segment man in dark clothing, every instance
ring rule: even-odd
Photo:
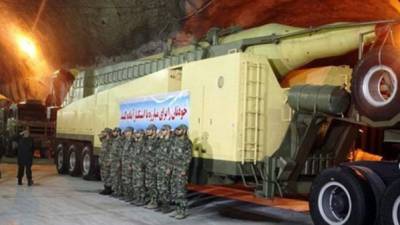
[[[22,179],[24,175],[25,170],[28,182],[28,186],[30,186],[33,184],[31,166],[32,166],[34,145],[33,140],[33,139],[30,135],[29,128],[27,128],[22,132],[21,133],[21,137],[19,138],[18,147],[18,185],[22,185]]]

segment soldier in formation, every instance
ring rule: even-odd
[[[109,128],[105,128],[99,135],[99,136],[101,143],[101,150],[99,158],[100,164],[100,166],[101,178],[104,183],[104,190],[99,193],[105,195],[110,195],[112,192],[112,180],[110,175],[111,169],[111,156],[112,134],[112,130]]]
[[[147,194],[146,195],[148,203],[145,208],[154,209],[158,207],[157,202],[157,186],[156,153],[159,146],[159,139],[157,135],[157,128],[153,123],[147,127],[146,132],[146,139],[144,143],[143,150],[144,159],[145,181],[145,186]]]
[[[134,132],[133,128],[129,127],[124,130],[125,138],[120,137],[120,130],[114,128],[114,137],[112,140],[110,135],[104,135],[102,142],[102,150],[101,161],[102,177],[105,183],[105,188],[104,193],[109,194],[112,187],[116,195],[120,195],[127,201],[136,206],[144,206],[150,209],[156,209],[164,213],[168,213],[172,211],[172,205],[176,205],[176,214],[173,215],[177,219],[184,219],[187,215],[187,208],[188,204],[186,196],[187,191],[186,186],[188,182],[188,172],[190,163],[192,156],[192,144],[187,134],[189,128],[185,125],[179,125],[173,133],[170,125],[163,125],[158,135],[157,128],[154,124],[150,124],[145,131],[141,130]],[[107,173],[112,167],[113,181],[107,177]],[[102,163],[107,161],[107,150],[112,153],[109,157],[110,164]],[[104,133],[110,133],[111,131],[105,129]]]
[[[179,125],[175,130],[175,137],[172,145],[170,159],[172,167],[171,176],[171,194],[172,200],[176,205],[176,212],[175,219],[184,219],[187,215],[187,211],[188,203],[186,195],[187,191],[186,187],[188,182],[188,173],[190,164],[192,157],[192,143],[187,134],[189,128],[185,125]]]
[[[121,155],[121,164],[122,168],[121,172],[122,180],[122,191],[123,199],[127,201],[131,201],[133,200],[133,196],[132,175],[132,159],[131,157],[134,144],[134,135],[133,137],[134,129],[131,127],[127,127],[124,131],[125,138]]]
[[[142,206],[146,204],[145,178],[145,162],[143,154],[143,150],[146,138],[144,130],[140,129],[135,132],[135,141],[132,148],[131,160],[132,164],[132,172],[133,196],[134,200],[131,203],[137,206]]]
[[[112,188],[113,192],[112,196],[115,197],[121,197],[122,195],[122,189],[121,158],[121,154],[123,149],[124,139],[120,128],[116,127],[113,131],[113,135],[111,151],[111,166]]]
[[[171,130],[172,130],[171,125],[163,125],[160,135],[159,147],[157,150],[156,159],[157,165],[156,170],[157,178],[157,192],[158,202],[161,206],[161,211],[164,213],[169,213],[171,210],[170,206],[171,198],[171,194],[170,190],[171,180],[172,162],[170,161],[171,157],[171,148],[173,144],[173,138]]]

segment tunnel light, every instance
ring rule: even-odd
[[[34,58],[36,55],[36,49],[35,45],[33,41],[27,37],[23,36],[19,36],[17,40],[19,47],[22,52],[27,55],[31,58]]]

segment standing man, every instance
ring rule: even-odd
[[[171,202],[170,193],[170,182],[172,167],[170,159],[171,159],[171,149],[173,142],[173,138],[171,132],[171,125],[163,125],[161,129],[160,142],[158,150],[156,155],[157,171],[157,183],[158,201],[161,205],[161,211],[164,213],[170,213],[170,200]]]
[[[176,205],[176,219],[184,219],[187,215],[187,211],[188,203],[186,195],[187,193],[188,173],[189,167],[192,157],[192,143],[187,134],[188,128],[186,125],[179,125],[175,130],[175,136],[171,151],[171,165],[173,165],[172,169],[171,180],[171,194],[174,201]]]
[[[31,186],[33,184],[31,166],[32,166],[34,147],[33,137],[30,137],[29,127],[27,127],[20,133],[21,137],[20,136],[19,141],[17,150],[18,162],[18,185],[22,185],[22,179],[24,175],[25,171],[27,178],[28,182],[28,186]]]
[[[143,155],[145,142],[145,133],[143,129],[140,129],[135,132],[135,141],[133,145],[131,156],[132,168],[132,178],[134,198],[135,198],[132,203],[137,206],[142,206],[146,204],[146,200],[145,177],[145,159]]]
[[[146,130],[146,140],[144,144],[144,153],[143,153],[145,160],[145,184],[147,195],[149,202],[146,206],[146,208],[151,209],[155,209],[158,207],[157,200],[157,186],[156,175],[157,177],[156,168],[156,153],[159,146],[159,140],[157,136],[157,128],[154,124],[150,124]]]
[[[125,139],[123,145],[123,149],[121,153],[121,165],[122,171],[121,169],[122,185],[122,194],[124,198],[124,200],[128,201],[132,201],[132,191],[133,187],[132,186],[132,167],[131,158],[132,150],[134,139],[133,135],[134,129],[131,127],[127,127],[124,131]]]
[[[113,138],[111,150],[111,166],[112,188],[113,192],[112,196],[115,197],[121,197],[122,195],[122,184],[121,169],[122,171],[121,164],[121,154],[123,149],[124,139],[122,136],[121,128],[117,127],[113,129]]]
[[[101,178],[104,183],[104,190],[100,192],[100,194],[105,195],[110,195],[112,192],[112,180],[110,175],[111,163],[111,155],[112,135],[112,131],[110,128],[106,128],[100,133],[99,137],[101,141],[101,150],[99,158],[100,164],[101,174]]]

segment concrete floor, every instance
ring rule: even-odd
[[[102,187],[101,182],[85,181],[80,178],[58,175],[53,165],[33,165],[33,170],[35,185],[31,187],[27,187],[24,179],[24,186],[16,186],[16,166],[12,164],[1,164],[0,169],[4,175],[0,182],[0,225],[62,225],[66,224],[120,225],[126,224],[143,225],[191,224],[212,225],[252,224],[275,225],[307,225],[312,223],[308,215],[299,213],[261,206],[230,200],[201,195],[196,193],[191,194],[191,201],[190,215],[187,219],[180,221],[163,214],[139,207],[135,207],[110,197],[97,194]]]

